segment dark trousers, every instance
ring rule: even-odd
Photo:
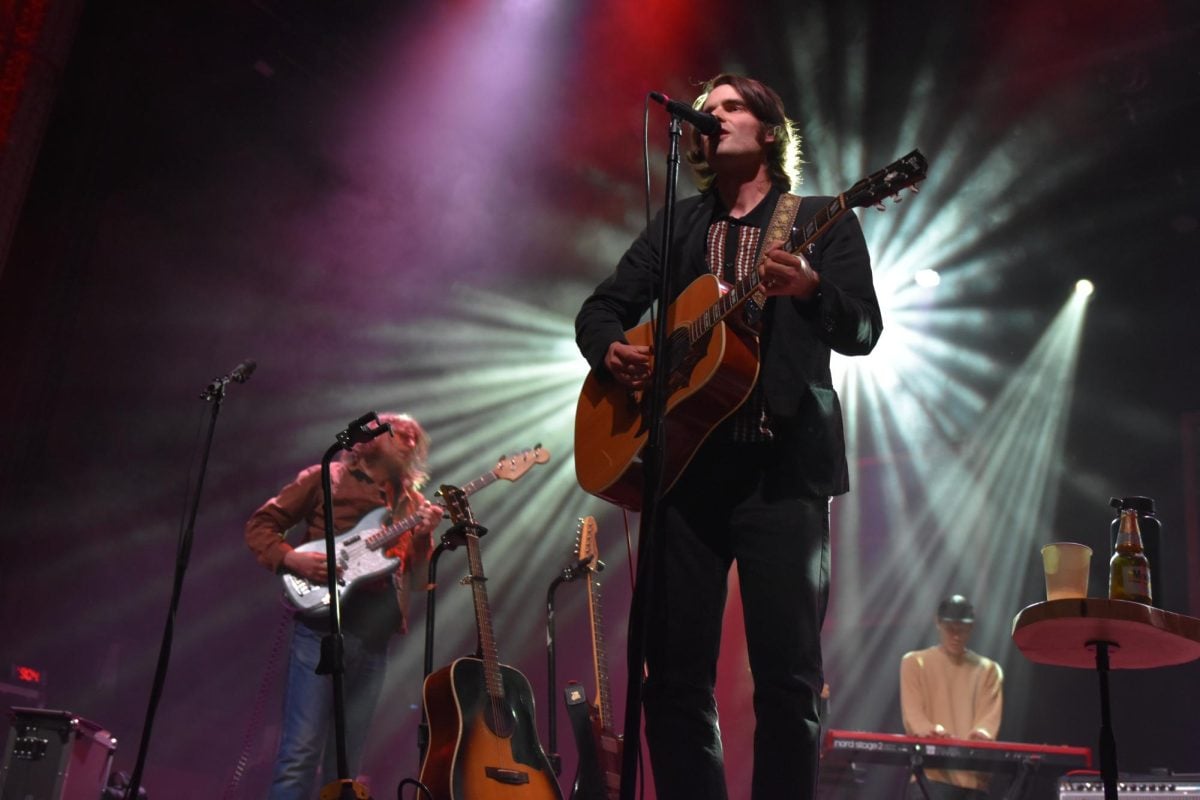
[[[646,733],[659,800],[724,800],[727,796],[714,690],[728,575],[732,561],[737,560],[749,658],[754,684],[755,727],[752,796],[755,800],[810,799],[815,793],[819,747],[818,700],[823,683],[820,636],[828,595],[829,561],[829,498],[796,498],[772,470],[770,445],[706,446],[663,503],[662,547],[656,560],[647,621],[648,676],[644,694]]]

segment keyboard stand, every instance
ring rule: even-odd
[[[1036,755],[1020,759],[1017,770],[1002,800],[1022,800],[1026,795],[1029,779],[1036,771],[1039,761]],[[910,773],[919,787],[925,800],[931,800],[931,796],[927,777],[924,770],[924,760],[923,753],[918,749],[910,753],[909,764]]]
[[[930,792],[923,764],[923,755],[918,748],[910,754],[910,771],[920,789],[922,794],[926,800],[931,800]]]
[[[1034,756],[1021,759],[1017,770],[1002,800],[1020,800],[1025,797],[1029,780],[1036,771],[1039,762]]]

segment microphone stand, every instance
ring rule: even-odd
[[[372,422],[379,422],[376,412],[369,412],[350,423],[347,428],[337,434],[337,441],[322,455],[321,474],[324,499],[325,537],[330,633],[322,638],[320,660],[316,669],[316,674],[330,674],[332,678],[333,704],[338,777],[335,783],[341,787],[337,796],[341,800],[354,800],[366,789],[353,781],[347,774],[349,770],[346,743],[344,692],[344,641],[341,629],[341,613],[335,539],[331,474],[331,461],[340,450],[349,450],[355,445],[369,441],[390,430],[390,424],[383,424],[373,428],[367,426]],[[322,797],[329,797],[328,785],[321,793]]]
[[[652,578],[664,546],[659,540],[660,517],[659,506],[665,436],[664,416],[668,374],[672,366],[669,362],[667,347],[668,334],[666,312],[671,296],[671,256],[674,226],[674,211],[680,155],[679,142],[682,130],[679,116],[673,112],[670,122],[664,209],[664,225],[661,247],[661,266],[653,349],[654,366],[647,408],[648,433],[642,456],[644,485],[639,535],[638,570],[631,601],[627,649],[627,687],[619,800],[634,800],[641,742],[641,708],[645,655],[645,616],[654,587]]]
[[[200,399],[213,404],[203,450],[195,491],[188,514],[187,523],[178,543],[172,591],[156,668],[134,769],[125,790],[125,798],[138,798],[146,760],[153,724],[164,687],[173,640],[174,623],[181,596],[184,577],[189,563],[200,499],[214,439],[216,424],[229,382],[245,383],[253,369],[253,362],[245,362],[251,366],[240,365],[229,375],[213,380],[200,395]]]

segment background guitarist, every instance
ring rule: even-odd
[[[395,574],[366,584],[346,596],[342,606],[342,624],[345,646],[345,696],[348,763],[352,779],[359,770],[363,743],[385,680],[388,641],[395,633],[405,631],[411,574],[424,568],[432,548],[431,533],[443,516],[441,508],[428,502],[418,491],[424,482],[430,437],[409,415],[380,414],[380,423],[391,423],[391,432],[354,447],[331,465],[335,534],[349,530],[367,513],[382,506],[391,509],[391,517],[398,520],[421,509],[425,521],[410,535],[403,536],[388,555],[401,557],[401,565]],[[325,616],[295,617],[291,641],[281,738],[268,799],[273,800],[310,800],[317,795],[317,766],[323,767],[322,785],[337,779],[330,676],[314,674],[320,658],[320,639],[329,631]],[[246,542],[260,563],[275,572],[288,569],[316,583],[327,580],[325,554],[296,552],[284,539],[288,530],[303,525],[303,542],[324,537],[324,510],[320,465],[308,467],[253,514],[245,527]]]
[[[659,798],[726,798],[726,788],[714,690],[728,571],[734,559],[738,564],[756,711],[753,797],[759,800],[814,796],[819,746],[818,698],[823,682],[820,635],[829,590],[829,498],[848,491],[840,404],[830,381],[830,351],[859,356],[871,352],[883,329],[865,242],[855,215],[846,213],[803,257],[761,240],[780,196],[799,180],[799,139],[778,95],[759,81],[723,74],[707,83],[695,106],[718,117],[721,131],[709,137],[693,133],[689,157],[702,192],[677,204],[672,270],[675,294],[708,271],[730,281],[757,269],[769,294],[762,321],[761,370],[749,399],[712,432],[663,502],[662,557],[656,558],[647,607],[647,682],[643,693],[647,739]],[[628,345],[623,332],[636,324],[653,301],[658,282],[663,215],[661,211],[581,308],[576,321],[578,345],[594,371],[633,390],[648,386],[649,349]],[[807,198],[796,217],[802,223],[833,198]]]

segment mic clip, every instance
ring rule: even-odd
[[[364,443],[392,430],[390,423],[384,423],[372,428],[369,424],[378,422],[378,414],[374,412],[368,412],[349,423],[346,429],[337,434],[337,441],[344,449],[348,449],[357,444]]]
[[[224,398],[225,388],[230,382],[245,383],[256,368],[256,362],[252,360],[246,360],[238,365],[227,375],[214,379],[201,394],[200,399],[207,401]]]

